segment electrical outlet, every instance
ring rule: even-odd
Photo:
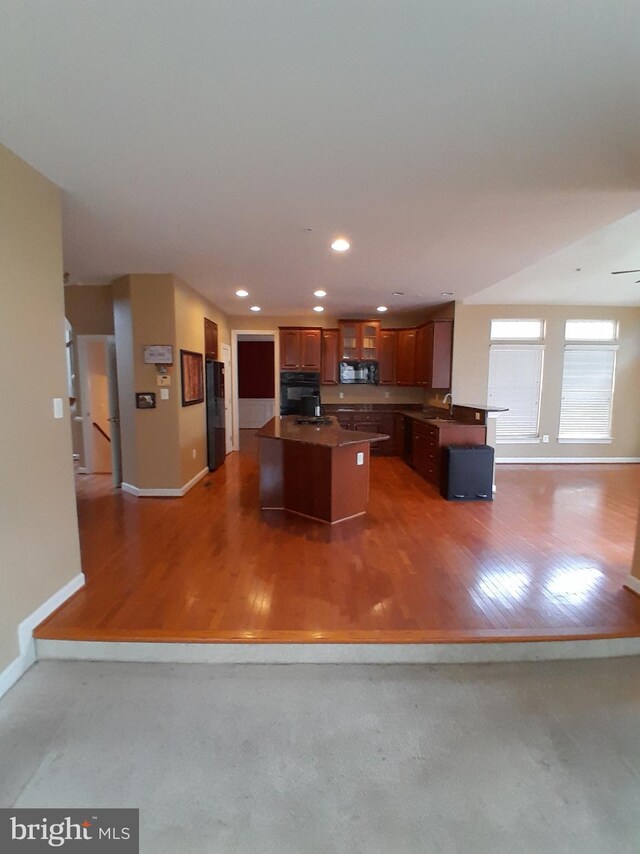
[[[64,415],[63,404],[63,398],[53,398],[53,415],[55,419],[62,419]]]
[[[170,396],[168,388],[161,388],[160,391],[160,398],[163,400],[168,400]]]
[[[542,437],[542,442],[544,443],[548,443],[549,441],[549,436],[548,434],[544,434]]]
[[[344,398],[344,394],[343,392],[339,392],[339,399],[343,399]]]
[[[192,449],[192,458],[195,459],[196,459],[196,448]]]
[[[384,396],[387,400],[390,396],[390,392],[389,391],[385,391],[384,394]]]
[[[363,465],[364,463],[364,452],[357,452],[357,458],[356,462],[358,466]]]
[[[480,419],[481,421],[481,414],[478,412],[476,412],[475,415],[475,420],[479,421]]]

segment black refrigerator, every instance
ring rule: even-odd
[[[207,459],[209,471],[214,471],[224,463],[226,453],[224,364],[218,361],[206,360],[206,422],[207,444]]]

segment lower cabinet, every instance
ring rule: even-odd
[[[388,435],[390,439],[370,444],[370,453],[375,456],[388,456],[401,454],[401,448],[403,433],[402,417],[393,411],[375,410],[329,413],[336,415],[339,425],[344,429],[372,433],[380,433]]]
[[[486,440],[486,428],[482,425],[463,424],[454,422],[435,425],[411,419],[406,419],[413,422],[411,430],[410,455],[405,454],[405,458],[423,478],[434,484],[439,485],[441,477],[444,454],[443,448],[450,446],[464,446],[483,445]]]

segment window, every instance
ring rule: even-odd
[[[567,320],[565,324],[565,340],[571,341],[614,342],[617,338],[618,326],[616,321],[608,320]]]
[[[495,319],[491,321],[491,340],[494,341],[541,341],[544,336],[544,324],[542,320],[538,319]]]
[[[508,412],[500,413],[496,425],[496,439],[503,442],[535,440],[538,436],[539,415],[544,349],[543,345],[505,345],[492,345],[490,351],[488,401],[489,405],[508,407]]]
[[[559,436],[559,441],[577,442],[604,441],[611,441],[611,419],[616,357],[616,346],[596,345],[566,345],[564,358]]]

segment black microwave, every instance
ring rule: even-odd
[[[378,363],[371,361],[341,361],[339,364],[339,382],[342,384],[378,384]]]

